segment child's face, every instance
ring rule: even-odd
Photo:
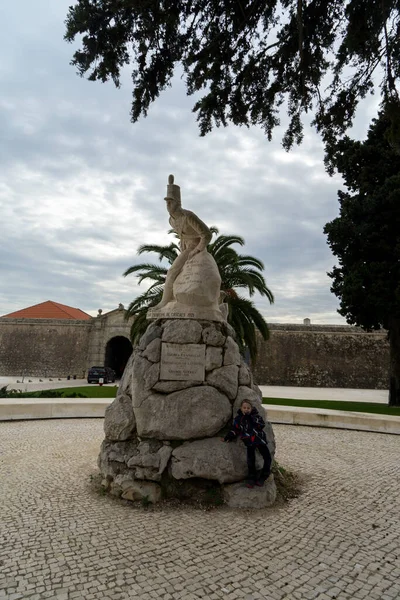
[[[245,402],[241,406],[241,410],[244,415],[250,414],[251,412],[251,405]]]

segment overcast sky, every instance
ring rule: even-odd
[[[122,272],[132,264],[153,261],[152,255],[137,257],[136,250],[142,243],[169,243],[168,219],[164,199],[169,172],[181,188],[183,206],[194,211],[209,225],[216,225],[221,233],[240,235],[247,241],[243,251],[264,261],[266,281],[276,298],[273,306],[255,296],[255,302],[268,322],[301,323],[306,316],[314,323],[345,323],[337,313],[338,301],[330,292],[330,280],[326,274],[336,262],[327,245],[323,225],[338,215],[337,191],[341,185],[340,177],[330,178],[323,169],[323,145],[310,129],[302,146],[288,154],[281,148],[281,132],[277,131],[271,144],[258,128],[219,128],[200,139],[192,108],[194,98],[187,98],[182,81],[177,76],[172,87],[151,107],[148,117],[132,126],[129,115],[132,92],[129,69],[124,73],[122,89],[80,78],[69,63],[77,46],[63,41],[65,19],[71,0],[21,0],[1,3],[0,70],[0,212],[2,235],[1,255],[0,316],[51,299],[96,315],[99,308],[105,312],[127,304],[146,287],[137,285],[133,275],[123,279]],[[352,136],[363,137],[377,106],[368,100],[360,109]]]

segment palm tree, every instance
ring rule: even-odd
[[[224,294],[224,300],[228,305],[228,321],[236,332],[237,341],[242,352],[247,346],[252,360],[256,359],[257,352],[256,337],[257,329],[265,341],[269,334],[267,323],[252,301],[238,294],[238,290],[245,289],[251,298],[256,292],[266,297],[270,303],[274,302],[273,294],[269,289],[261,272],[265,269],[263,263],[252,255],[239,255],[231,245],[235,244],[244,245],[244,239],[238,236],[219,235],[208,246],[208,252],[214,257],[221,276],[221,290]],[[137,343],[147,327],[146,314],[149,308],[158,304],[161,300],[168,267],[149,263],[142,263],[128,268],[122,275],[137,274],[140,283],[147,279],[152,282],[148,290],[136,298],[129,306],[126,312],[126,318],[135,317],[131,329],[131,339],[133,344]],[[164,260],[170,266],[179,254],[179,246],[172,242],[169,246],[151,245],[143,245],[139,247],[138,254],[149,253],[157,253],[160,263]],[[218,234],[218,228],[210,227],[212,233]]]

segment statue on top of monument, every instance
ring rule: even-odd
[[[188,259],[192,258],[196,254],[206,249],[211,240],[212,234],[210,230],[207,226],[196,214],[189,210],[183,209],[181,205],[180,187],[174,183],[174,176],[169,174],[167,189],[167,195],[165,198],[167,209],[170,215],[169,223],[172,227],[179,237],[180,241],[181,256],[186,253]]]
[[[162,300],[154,309],[160,309],[173,299],[173,284],[176,278],[182,269],[187,260],[192,258],[200,252],[206,249],[212,237],[212,233],[205,223],[193,212],[182,208],[181,201],[180,186],[174,184],[174,176],[170,174],[168,178],[167,193],[165,199],[168,212],[170,214],[169,223],[180,239],[180,253],[169,270],[167,275]]]
[[[162,299],[160,303],[148,311],[147,318],[171,317],[176,318],[208,318],[222,321],[223,317],[218,307],[221,281],[217,265],[206,249],[212,238],[212,233],[205,223],[193,212],[182,208],[181,201],[180,187],[174,183],[174,175],[169,175],[165,202],[170,216],[169,223],[180,239],[180,253],[174,261],[167,274]]]

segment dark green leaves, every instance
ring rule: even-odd
[[[393,101],[399,109],[397,87],[400,76],[400,8],[398,0],[287,0],[279,3],[275,0],[164,0],[78,0],[67,14],[65,39],[71,42],[82,34],[82,48],[75,52],[72,61],[80,75],[88,75],[89,79],[104,81],[111,79],[119,86],[121,69],[131,62],[133,85],[132,122],[146,115],[150,105],[170,83],[175,68],[179,63],[184,70],[188,94],[201,93],[194,106],[202,136],[216,126],[225,125],[229,122],[239,125],[261,125],[269,139],[279,122],[278,109],[285,102],[290,121],[282,142],[286,150],[302,141],[304,113],[313,112],[315,124],[327,144],[336,141],[351,124],[359,101],[379,82],[385,107]],[[393,110],[390,118],[393,132],[400,130],[400,110]]]
[[[340,313],[351,323],[370,329],[388,328],[391,319],[400,317],[400,156],[386,138],[390,123],[385,115],[381,114],[371,127],[366,142],[356,142],[347,137],[331,148],[332,166],[342,174],[346,185],[352,193],[339,192],[340,216],[324,227],[332,251],[339,261],[339,267],[335,267],[329,275],[333,279],[332,290],[340,299]]]
[[[208,250],[216,261],[221,277],[221,289],[224,293],[224,301],[228,304],[229,310],[228,322],[232,325],[236,332],[238,344],[242,350],[246,347],[249,349],[252,360],[256,360],[257,350],[256,329],[266,340],[269,334],[267,324],[261,314],[256,308],[251,300],[242,297],[238,294],[238,290],[245,290],[251,298],[256,292],[268,299],[271,304],[274,300],[273,295],[269,289],[261,272],[265,269],[263,263],[255,257],[239,254],[231,247],[235,244],[244,245],[244,239],[238,236],[232,236],[220,235],[208,246]],[[139,283],[146,280],[150,280],[151,284],[148,290],[136,298],[129,306],[126,312],[126,318],[135,317],[131,330],[132,343],[137,343],[149,324],[146,318],[147,310],[161,301],[167,271],[166,267],[149,263],[143,263],[129,268],[122,275],[136,274]],[[137,254],[150,253],[156,253],[160,261],[165,260],[170,266],[178,253],[178,246],[173,243],[168,246],[150,245],[141,245]],[[215,234],[219,233],[215,227],[210,227],[211,231]]]

